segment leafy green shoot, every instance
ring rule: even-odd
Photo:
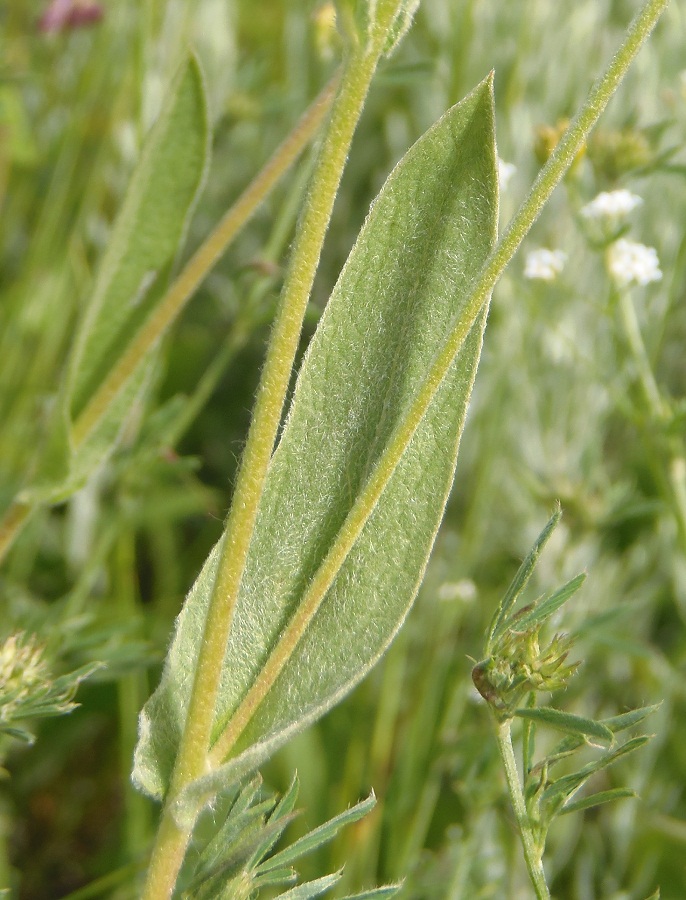
[[[512,609],[533,572],[542,550],[560,519],[559,506],[531,549],[498,608],[487,633],[485,658],[474,666],[472,676],[475,685],[490,707],[495,722],[498,743],[530,877],[539,900],[550,897],[542,862],[548,833],[557,815],[581,811],[635,795],[631,789],[620,787],[602,790],[576,800],[571,799],[594,776],[645,745],[651,737],[640,735],[616,744],[616,735],[638,724],[657,709],[654,705],[600,720],[536,703],[538,694],[563,690],[580,664],[566,662],[573,643],[569,636],[555,635],[546,645],[541,636],[541,628],[581,587],[585,576],[577,576],[555,591],[512,613]],[[566,733],[566,737],[539,761],[533,760],[537,729],[543,727]],[[608,748],[598,756],[576,770],[553,777],[552,768],[569,763],[574,754],[586,749]],[[514,719],[523,721],[521,776],[516,763],[511,730]]]
[[[301,898],[318,896],[333,887],[340,878],[340,871],[300,884],[294,863],[333,840],[341,830],[365,817],[376,804],[374,794],[298,839],[283,849],[272,852],[274,846],[288,826],[298,814],[294,809],[298,792],[298,778],[294,777],[289,788],[280,799],[263,789],[261,778],[256,776],[241,787],[234,787],[224,799],[229,807],[224,819],[213,837],[198,851],[194,869],[182,894],[186,900],[209,900],[221,897],[259,897],[261,891],[270,890],[269,896],[285,898]],[[399,885],[389,885],[355,895],[358,899],[381,900],[394,896],[399,889]],[[273,891],[281,888],[287,889],[275,895]]]

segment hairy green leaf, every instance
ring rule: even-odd
[[[557,504],[554,512],[537,538],[532,548],[522,563],[508,589],[497,608],[490,626],[486,647],[485,655],[490,655],[493,642],[506,630],[509,614],[531,578],[541,554],[550,537],[560,521],[562,514],[559,504]]]
[[[494,244],[498,219],[492,88],[490,77],[423,136],[396,167],[376,200],[336,286],[303,363],[283,435],[271,463],[242,582],[223,669],[214,733],[215,740],[263,670],[368,480],[373,476],[435,354],[462,310],[468,288]],[[458,445],[480,353],[487,312],[484,308],[398,463],[387,470],[387,483],[378,501],[365,512],[366,524],[338,571],[329,590],[233,750],[225,778],[254,768],[290,736],[310,723],[345,695],[373,666],[397,632],[418,590],[453,479]],[[179,620],[161,684],[142,712],[133,778],[142,789],[159,798],[165,794],[184,722],[217,561],[216,547],[191,591]]]
[[[402,888],[402,884],[397,884],[393,885],[386,885],[366,891],[352,895],[347,895],[341,900],[386,900],[397,895]]]
[[[551,707],[540,707],[538,708],[522,708],[515,711],[515,716],[549,726],[563,732],[596,738],[610,744],[614,738],[611,730],[600,722],[572,714]]]
[[[284,900],[309,900],[326,892],[340,880],[341,873],[337,872],[295,887],[278,896]]]
[[[614,734],[618,733],[639,723],[660,709],[660,703],[631,710],[622,714],[602,720],[603,724],[607,726]]]
[[[656,704],[629,711],[620,715],[600,720],[600,724],[608,728],[613,735],[617,734],[641,722],[659,709],[660,704]],[[575,734],[564,739],[546,756],[544,763],[549,766],[566,757],[588,743],[584,734]]]
[[[627,741],[598,759],[591,762],[578,771],[561,777],[546,788],[542,796],[542,802],[547,808],[549,818],[556,814],[567,800],[594,774],[613,764],[621,758],[645,745],[651,739],[650,736],[640,736]]]
[[[272,856],[258,867],[259,872],[265,872],[278,867],[289,866],[297,860],[333,839],[340,830],[348,825],[360,820],[376,805],[376,800],[373,794],[368,798],[330,820],[296,841],[287,848]]]
[[[127,346],[152,313],[165,288],[186,232],[187,224],[204,181],[208,158],[209,134],[204,84],[198,61],[192,56],[184,64],[147,139],[139,162],[134,172],[97,275],[94,292],[70,356],[68,377],[61,393],[51,445],[47,449],[38,481],[29,494],[36,499],[60,500],[74,491],[112,450],[146,382],[152,359],[140,359],[115,395],[97,398],[97,417],[89,406]],[[85,413],[92,425],[83,427]]]
[[[504,623],[503,630],[510,628],[518,632],[523,632],[535,627],[541,625],[572,597],[579,589],[587,577],[582,573],[572,579],[549,596],[533,604],[531,608],[520,614],[512,617]]]
[[[572,802],[567,804],[561,809],[560,814],[566,814],[596,807],[611,802],[622,799],[636,798],[637,794],[633,790],[626,788],[616,788],[596,793],[577,801]]]

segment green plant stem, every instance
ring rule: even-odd
[[[640,328],[634,305],[629,290],[618,291],[618,304],[624,332],[636,369],[648,412],[652,422],[659,427],[669,423],[671,412],[669,405],[662,395],[656,381]],[[684,551],[686,554],[686,461],[683,442],[678,438],[672,438],[667,441],[666,454],[663,448],[661,452],[667,475],[665,489],[666,493],[671,495],[679,536]],[[664,475],[660,479],[664,484]]]
[[[19,499],[15,498],[5,512],[0,520],[0,563],[3,560],[14,540],[26,523],[32,511],[31,505],[21,502]]]
[[[604,74],[593,87],[585,104],[572,122],[534,183],[531,190],[493,252],[486,261],[469,294],[463,311],[453,323],[451,331],[435,358],[433,365],[351,509],[334,542],[309,585],[298,608],[253,685],[227,723],[212,749],[211,758],[213,765],[218,766],[224,761],[276,680],[312,620],[341,567],[368,520],[428,408],[433,400],[497,281],[538,216],[543,206],[572,163],[669,0],[649,0],[629,27],[625,40]]]
[[[663,399],[656,381],[643,339],[632,299],[629,291],[625,289],[618,292],[618,304],[625,336],[635,365],[640,383],[650,415],[656,422],[665,421],[669,418],[670,411]]]
[[[150,801],[135,790],[127,777],[137,738],[136,726],[137,714],[148,693],[145,672],[141,670],[124,673],[117,681],[117,691],[119,722],[119,756],[122,776],[121,783],[125,785],[123,798],[124,816],[122,835],[127,861],[134,861],[140,854],[140,849],[150,841]],[[117,603],[117,615],[123,624],[133,622],[140,614],[137,589],[134,535],[130,529],[124,529],[118,538],[114,551],[112,563],[112,582]]]
[[[528,815],[517,769],[514,751],[511,738],[511,721],[497,722],[496,731],[497,741],[503,764],[510,797],[522,843],[526,865],[535,893],[537,900],[550,900],[550,893],[548,888],[542,863],[543,847],[538,847]]]
[[[368,45],[355,47],[348,55],[328,127],[319,152],[296,237],[256,399],[253,417],[240,467],[222,545],[184,729],[143,895],[144,900],[158,900],[171,896],[194,823],[192,815],[182,826],[173,818],[173,803],[183,788],[206,772],[217,695],[227,640],[254,525],[290,379],[305,314],[324,239],[353,134],[389,30],[399,6],[398,0],[385,0],[377,5],[377,22]]]
[[[535,734],[533,722],[525,719],[522,724],[522,768],[524,779],[528,776],[533,764],[534,746],[534,734]],[[536,703],[536,695],[532,690],[527,699],[526,707],[530,709],[535,707]]]
[[[222,347],[205,371],[176,424],[169,439],[170,446],[175,447],[215,389],[229,363],[246,344],[255,327],[267,325],[273,319],[273,309],[266,309],[265,298],[272,289],[278,278],[274,273],[257,280],[232,325],[231,331]],[[278,272],[278,263],[283,257],[291,238],[305,189],[309,180],[311,166],[309,160],[294,179],[282,209],[275,221],[271,236],[259,256],[260,263],[272,264]]]

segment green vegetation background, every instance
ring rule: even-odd
[[[591,576],[562,627],[579,633],[576,653],[585,663],[562,701],[566,709],[598,717],[662,699],[654,742],[595,787],[629,784],[642,798],[567,818],[553,828],[547,862],[557,898],[644,898],[659,884],[667,900],[686,897],[685,700],[686,533],[679,528],[670,476],[675,438],[683,449],[686,321],[686,178],[686,9],[675,1],[638,60],[565,186],[559,189],[527,244],[564,249],[568,265],[555,283],[524,280],[521,254],[496,291],[451,503],[422,592],[401,635],[374,674],[327,718],[281,751],[263,772],[268,784],[283,790],[297,767],[301,781],[302,831],[335,814],[374,788],[379,806],[322,856],[308,861],[310,878],[346,863],[344,889],[405,877],[407,898],[529,897],[487,715],[475,698],[468,673],[498,598],[559,497],[566,515],[537,573],[540,591],[586,568]],[[35,748],[14,747],[0,791],[1,864],[18,870],[24,900],[62,897],[113,871],[122,877],[99,895],[133,897],[127,878],[146,855],[156,810],[127,786],[138,710],[156,682],[174,616],[221,528],[307,167],[305,159],[260,211],[199,291],[167,341],[149,400],[117,455],[89,487],[66,505],[35,516],[0,574],[3,632],[36,631],[44,638],[56,673],[97,658],[108,665],[80,690],[78,711],[40,726]],[[211,175],[186,243],[190,253],[269,155],[335,67],[337,48],[322,4],[237,0],[125,0],[107,5],[100,25],[58,36],[39,33],[33,4],[6,0],[0,14],[0,507],[17,491],[44,429],[66,352],[142,140],[184,46],[195,44],[208,77],[215,134]],[[310,333],[374,195],[401,154],[443,111],[495,68],[499,154],[518,168],[501,199],[505,223],[536,172],[546,126],[573,114],[638,5],[628,0],[515,0],[425,0],[401,49],[379,72],[351,152],[308,318]],[[627,187],[645,200],[631,221],[630,238],[657,247],[665,277],[633,295],[656,381],[677,412],[667,435],[645,407],[600,256],[579,226],[578,209],[599,191]],[[160,442],[169,419],[184,408],[189,414],[172,441]]]

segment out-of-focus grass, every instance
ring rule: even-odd
[[[558,497],[566,517],[536,575],[541,591],[586,567],[591,577],[560,627],[581,632],[577,653],[586,661],[563,700],[566,708],[596,716],[663,699],[652,745],[605,778],[638,789],[640,800],[564,818],[551,834],[548,862],[553,892],[558,898],[645,898],[659,882],[664,899],[685,896],[684,844],[686,547],[676,525],[667,441],[645,410],[600,255],[584,239],[577,210],[601,190],[625,186],[645,199],[632,216],[630,238],[657,247],[665,278],[632,294],[659,386],[676,401],[685,397],[686,251],[681,225],[686,207],[686,89],[682,78],[685,11],[674,2],[602,121],[591,148],[539,221],[527,245],[563,248],[567,266],[554,284],[524,280],[522,258],[516,259],[497,290],[448,515],[423,590],[402,634],[374,674],[331,715],[283,750],[266,768],[265,778],[284,788],[297,767],[307,825],[323,821],[374,787],[380,800],[374,814],[342,837],[329,858],[312,858],[309,876],[346,861],[345,888],[406,876],[406,897],[501,898],[529,896],[485,711],[475,699],[468,672],[494,605]],[[266,332],[307,160],[269,202],[201,289],[173,332],[139,433],[132,433],[99,479],[66,506],[34,517],[2,572],[3,631],[19,627],[45,634],[57,668],[100,657],[110,664],[98,683],[82,689],[80,711],[42,727],[36,748],[12,752],[0,810],[8,853],[25,898],[57,897],[144,856],[154,828],[154,810],[126,787],[136,712],[156,676],[174,615],[220,527],[247,422]],[[3,31],[0,76],[0,422],[0,499],[4,505],[21,483],[44,431],[65,353],[141,141],[183,45],[195,42],[208,74],[216,133],[211,176],[187,242],[193,248],[265,159],[335,65],[311,4],[229,2],[216,0],[108,4],[102,24],[80,33],[47,37],[35,29],[35,9],[13,0],[0,12]],[[311,324],[322,306],[374,195],[400,154],[448,107],[495,67],[500,155],[518,168],[501,201],[505,223],[536,172],[536,129],[572,115],[638,4],[624,0],[553,4],[545,0],[423,0],[415,25],[397,54],[380,72],[354,143],[318,278]],[[164,418],[192,397],[208,367],[213,371],[174,446],[159,451]],[[623,172],[610,152],[624,133],[640,146],[644,168]],[[672,437],[683,444],[684,418],[672,424]],[[679,152],[661,165],[660,152],[673,145]]]

